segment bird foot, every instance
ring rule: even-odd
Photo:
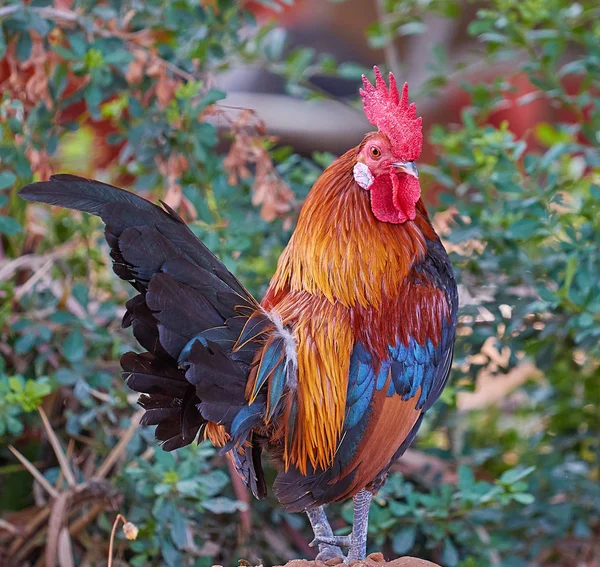
[[[308,545],[311,547],[319,546],[319,552],[316,559],[324,562],[334,558],[341,558],[345,560],[345,557],[340,546],[343,543],[337,543],[338,538],[335,536],[323,536],[317,537]]]
[[[339,558],[344,561],[345,557],[340,547],[321,543],[319,546],[319,552],[316,557],[316,560],[324,563],[332,559]]]
[[[308,545],[312,547],[319,544],[319,548],[326,546],[339,550],[340,551],[331,557],[342,557],[345,564],[364,559],[365,557],[365,546],[366,541],[353,542],[352,535],[343,536],[319,537],[315,539]],[[348,548],[348,552],[347,556],[343,555],[340,547],[344,547]]]

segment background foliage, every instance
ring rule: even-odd
[[[165,200],[180,211],[200,237],[257,296],[261,295],[289,236],[303,196],[333,155],[301,156],[267,136],[259,117],[248,111],[231,112],[214,86],[214,74],[238,64],[255,64],[283,76],[290,94],[312,98],[324,95],[309,82],[313,73],[358,78],[362,69],[305,48],[286,50],[281,29],[258,23],[234,1],[77,1],[68,9],[42,2],[10,2],[0,8],[0,495],[0,560],[39,565],[44,552],[73,557],[76,565],[106,565],[111,526],[118,511],[141,530],[134,542],[117,535],[115,565],[234,565],[240,557],[268,564],[311,553],[305,519],[283,513],[273,499],[252,503],[224,460],[204,443],[167,455],[156,447],[151,429],[136,428],[135,399],[122,384],[116,361],[134,342],[118,325],[130,290],[112,274],[98,220],[71,212],[27,205],[16,196],[19,187],[61,169],[112,181]],[[596,2],[493,0],[477,11],[467,30],[476,41],[476,69],[511,66],[505,77],[476,80],[465,63],[449,65],[442,50],[434,50],[433,75],[417,98],[444,105],[444,89],[457,82],[468,100],[458,124],[425,126],[436,157],[422,168],[425,190],[442,186],[437,222],[451,252],[461,286],[461,326],[452,381],[409,454],[377,497],[370,528],[372,550],[429,557],[444,566],[596,565],[600,560],[600,408],[600,93],[600,20]],[[388,48],[397,36],[426,33],[429,14],[459,17],[460,6],[449,1],[383,1],[381,21],[365,29],[373,46]],[[492,126],[489,117],[506,105],[529,108],[542,101],[554,116],[517,137],[508,121]],[[49,496],[7,447],[11,443],[59,492]],[[524,77],[532,87],[527,96],[515,97],[515,80]],[[68,448],[57,458],[47,440]],[[41,404],[51,422],[44,426],[37,409]],[[56,504],[63,494],[70,500],[67,511]],[[350,520],[347,504],[337,516]]]

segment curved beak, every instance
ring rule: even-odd
[[[419,175],[418,170],[416,164],[412,160],[408,162],[393,162],[391,165],[400,171],[412,176],[418,179]]]

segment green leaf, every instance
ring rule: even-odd
[[[45,37],[51,29],[51,26],[49,22],[41,17],[39,14],[31,10],[28,10],[29,22],[29,27],[38,33],[40,36]]]
[[[396,34],[399,36],[404,36],[421,34],[427,32],[427,25],[422,22],[417,21],[413,21],[402,25],[397,28]]]
[[[60,45],[53,45],[52,48],[59,56],[68,61],[74,61],[80,59],[72,51]]]
[[[499,33],[493,32],[487,32],[479,35],[479,39],[484,41],[488,43],[497,44],[503,44],[507,42],[508,38],[504,35]]]
[[[515,468],[504,472],[499,478],[499,482],[506,485],[511,485],[528,476],[535,471],[535,467],[533,466],[526,468]]]
[[[239,511],[243,511],[247,509],[247,505],[243,502],[223,497],[216,498],[210,498],[201,502],[202,507],[215,514],[231,514]]]
[[[171,537],[176,546],[180,549],[184,549],[188,542],[187,529],[187,524],[182,513],[175,513],[172,519],[171,532]]]
[[[195,496],[198,492],[199,488],[199,484],[196,480],[190,479],[185,480],[177,481],[176,486],[177,490],[182,494],[188,496]]]
[[[563,143],[559,143],[552,146],[544,155],[540,161],[540,167],[544,168],[548,168],[552,164],[557,161],[559,157],[565,153],[568,149],[567,144]]]
[[[71,362],[77,362],[82,360],[85,354],[85,345],[83,336],[80,330],[73,330],[69,335],[63,344],[62,350],[65,357]]]
[[[160,549],[165,562],[169,567],[181,567],[181,555],[175,548],[172,544],[165,540],[163,540],[160,545]]]
[[[512,498],[516,501],[524,505],[528,505],[531,504],[535,501],[535,497],[531,494],[527,493],[517,493],[512,495]]]
[[[22,228],[18,221],[10,217],[0,216],[0,233],[10,236],[20,233],[22,230]]]
[[[14,346],[16,354],[24,354],[30,351],[37,342],[37,337],[32,333],[28,333],[23,335],[21,335],[15,342],[15,346]]]
[[[217,89],[211,89],[198,103],[199,108],[204,108],[213,104],[220,100],[222,100],[226,97],[226,93]]]
[[[340,64],[337,68],[337,74],[343,78],[359,80],[361,76],[369,71],[365,66],[356,63],[350,62],[345,62]]]
[[[540,227],[540,222],[536,219],[521,219],[512,224],[509,230],[509,235],[513,238],[520,239],[524,239],[528,238],[532,236],[538,231]]]
[[[13,186],[16,180],[15,174],[9,171],[0,172],[0,190],[6,189]]]
[[[459,555],[457,550],[455,546],[450,538],[446,538],[444,544],[441,561],[444,567],[455,567],[458,563],[459,559]]]
[[[29,32],[24,31],[19,34],[17,39],[16,46],[16,52],[18,59],[22,61],[26,61],[30,57],[32,48],[32,41]]]
[[[101,113],[99,107],[102,101],[102,93],[99,87],[93,84],[91,84],[86,87],[84,97],[89,111],[92,116],[97,119],[101,118]]]
[[[4,56],[6,52],[6,42],[3,30],[1,26],[0,27],[0,58],[1,60]]]
[[[274,0],[257,0],[258,3],[278,13],[282,11],[282,7],[279,3]]]
[[[410,526],[403,529],[394,536],[392,542],[392,547],[395,553],[399,555],[403,555],[409,552],[413,548],[417,533],[417,526]]]
[[[388,45],[391,40],[388,34],[384,33],[382,26],[379,22],[373,22],[367,26],[366,31],[368,41],[371,48],[376,49],[380,49]]]
[[[73,52],[78,59],[83,59],[87,49],[87,42],[83,33],[77,32],[76,33],[72,33],[68,35],[70,45]]]
[[[78,283],[73,286],[72,290],[72,294],[79,304],[86,309],[88,308],[89,296],[89,288],[81,283]]]
[[[471,492],[474,488],[476,483],[475,478],[471,469],[467,466],[461,465],[458,470],[458,487],[460,491],[466,493]]]

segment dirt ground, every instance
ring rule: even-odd
[[[350,564],[353,567],[441,567],[431,562],[412,557],[404,557],[386,561],[381,553],[373,553],[367,557],[364,561],[357,561]],[[326,563],[314,561],[300,560],[292,560],[282,567],[330,567],[341,564],[342,559],[338,558],[326,562]]]

